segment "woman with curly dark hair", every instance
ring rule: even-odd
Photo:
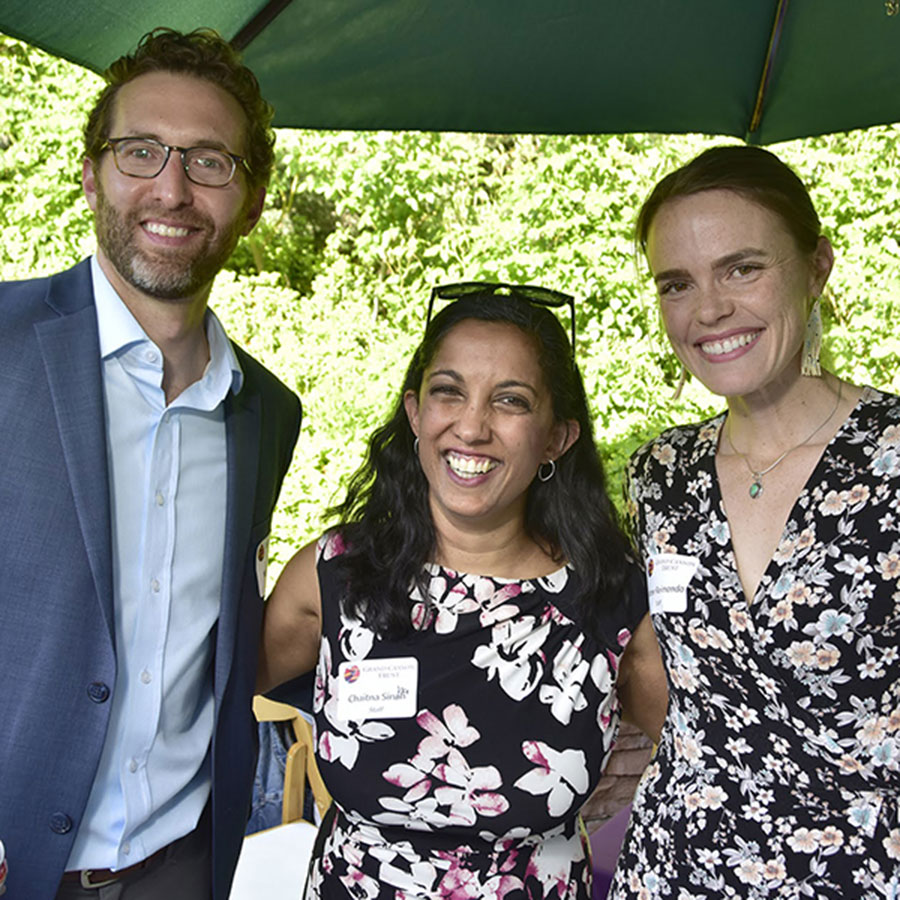
[[[372,436],[366,461],[351,483],[346,500],[337,508],[339,526],[291,560],[266,607],[260,683],[264,689],[318,665],[315,711],[320,768],[335,801],[307,889],[308,897],[477,897],[588,898],[591,872],[577,813],[599,776],[618,728],[620,665],[633,632],[649,629],[644,588],[607,495],[602,466],[594,444],[584,390],[565,331],[546,305],[572,304],[570,297],[541,288],[469,283],[436,290],[434,295],[456,300],[431,319],[390,420]]]

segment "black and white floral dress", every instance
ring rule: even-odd
[[[688,584],[686,609],[651,612],[669,677],[670,710],[657,753],[640,784],[613,891],[614,898],[694,900],[701,898],[813,898],[871,900],[900,897],[900,645],[900,399],[869,389],[833,439],[789,515],[781,540],[750,605],[739,582],[713,458],[724,415],[702,424],[669,430],[635,454],[630,467],[629,495],[644,563],[649,568],[667,553],[697,559],[697,568]]]
[[[519,581],[456,573],[436,566],[430,568],[430,591],[436,603],[429,614],[415,590],[410,597],[410,617],[417,630],[404,640],[383,640],[341,611],[342,584],[336,558],[344,550],[340,535],[332,532],[319,542],[318,570],[323,606],[323,631],[317,675],[315,714],[319,766],[339,809],[309,877],[307,898],[498,898],[589,898],[591,873],[578,811],[598,780],[616,733],[619,719],[615,682],[622,651],[647,608],[643,580],[636,570],[631,594],[605,616],[602,645],[583,631],[572,597],[577,575],[568,567],[544,578]],[[341,705],[372,694],[361,686],[369,672],[407,665],[413,659],[417,667],[411,716],[352,720]],[[392,683],[391,698],[403,693]]]

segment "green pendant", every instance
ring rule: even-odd
[[[763,486],[760,479],[757,477],[751,485],[749,489],[749,494],[751,498],[755,500],[760,496],[763,491]]]

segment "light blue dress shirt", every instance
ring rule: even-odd
[[[162,387],[163,357],[114,290],[94,257],[91,266],[99,332],[105,406],[110,491],[117,675],[104,751],[66,869],[123,868],[134,864],[194,829],[211,792],[209,752],[214,716],[212,677],[214,627],[218,618],[221,598],[226,508],[226,442],[223,402],[229,390],[240,391],[243,375],[223,328],[211,310],[205,316],[211,358],[203,376],[167,405]]]

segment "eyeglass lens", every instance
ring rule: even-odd
[[[119,170],[124,174],[136,177],[152,178],[158,175],[164,167],[171,151],[164,144],[148,139],[128,139],[111,144]],[[184,167],[188,178],[198,184],[210,186],[223,186],[231,180],[235,167],[235,162],[227,153],[211,148],[198,147],[188,148],[182,151],[174,147],[170,149],[181,153]]]

